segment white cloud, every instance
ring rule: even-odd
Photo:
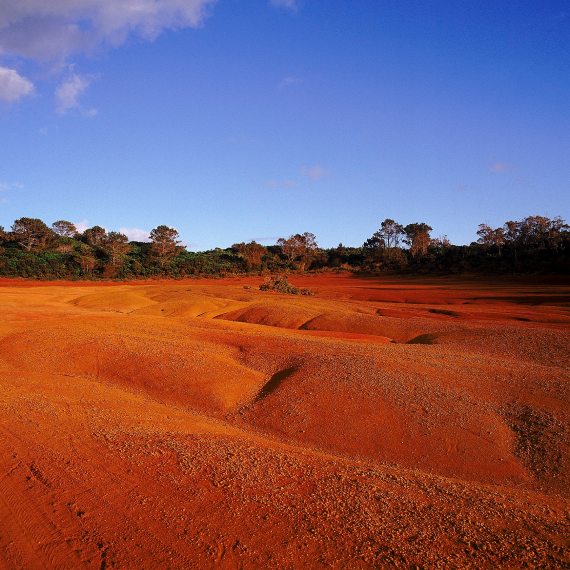
[[[131,35],[152,41],[165,30],[199,26],[208,15],[208,10],[217,0],[0,0],[0,53],[9,53],[44,61],[49,60],[64,59],[73,53],[88,52],[100,46],[119,46]]]
[[[319,166],[315,166],[311,167],[304,167],[301,169],[301,173],[310,176],[311,180],[316,181],[322,178],[327,175],[329,171],[324,169]]]
[[[296,0],[270,0],[269,4],[274,7],[281,8],[286,8],[295,11],[297,11],[298,7],[297,8]]]
[[[149,233],[151,232],[135,228],[119,228],[119,232],[127,236],[129,241],[148,242],[150,241]]]
[[[79,106],[78,98],[89,85],[94,77],[90,77],[73,74],[63,81],[63,83],[57,88],[55,92],[57,103],[57,111],[61,114],[65,114],[67,110]]]
[[[0,182],[0,191],[6,191],[14,188],[19,189],[23,189],[25,185],[18,183],[17,183]]]
[[[34,86],[32,82],[18,74],[16,70],[0,67],[0,100],[7,101],[15,101],[24,96],[31,94],[34,90]]]
[[[78,233],[82,233],[91,226],[88,225],[88,223],[87,218],[82,221],[74,224]]]

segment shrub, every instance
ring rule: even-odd
[[[262,291],[274,291],[285,294],[303,295],[314,296],[315,294],[311,289],[305,288],[300,289],[290,284],[287,280],[285,276],[280,275],[266,276],[264,282],[259,288]]]

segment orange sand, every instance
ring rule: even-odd
[[[33,283],[0,279],[0,569],[219,569],[510,568],[568,568],[570,564],[570,289],[565,281],[370,278],[316,276],[290,279],[294,285],[315,289],[316,297],[297,297],[257,291],[260,278],[107,284]]]

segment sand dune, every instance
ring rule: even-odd
[[[2,281],[0,289],[0,417],[0,569],[101,568],[439,568],[567,568],[570,564],[570,292],[567,287],[537,280],[527,282],[372,279],[321,276],[292,278],[294,284],[316,290],[316,297],[296,297],[257,291],[258,279],[96,285],[48,284]]]

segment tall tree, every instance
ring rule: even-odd
[[[552,220],[547,217],[541,216],[528,216],[518,223],[518,241],[524,245],[536,247],[541,247],[556,248],[563,231],[567,230],[569,226],[558,216]]]
[[[114,231],[110,232],[100,239],[99,245],[108,256],[111,265],[115,269],[122,265],[124,258],[131,248],[126,235]]]
[[[433,229],[428,225],[424,223],[415,223],[409,224],[404,228],[405,237],[403,241],[407,244],[413,257],[424,256],[427,252],[430,242],[430,232]]]
[[[505,239],[505,243],[512,253],[515,262],[516,264],[517,258],[517,252],[519,241],[519,226],[518,222],[511,221],[507,221],[503,227],[503,234]]]
[[[315,256],[318,249],[315,235],[309,232],[304,232],[306,233],[293,235],[286,239],[280,237],[276,244],[281,247],[282,252],[290,264],[297,263],[301,271],[309,267]]]
[[[562,242],[565,236],[567,237],[570,227],[560,216],[556,216],[550,223],[549,230],[548,228],[547,242],[549,246],[554,249],[558,249]]]
[[[73,259],[80,266],[82,273],[86,274],[90,274],[93,269],[97,264],[97,260],[93,248],[85,244],[81,244],[76,254]]]
[[[152,244],[151,250],[153,254],[158,260],[161,266],[164,267],[168,260],[175,256],[179,248],[180,240],[178,240],[179,234],[177,230],[164,225],[161,225],[150,232],[150,237]]]
[[[68,237],[72,238],[77,235],[77,231],[76,226],[72,223],[64,220],[60,220],[53,223],[52,226],[53,231],[58,235],[64,237]]]
[[[491,227],[486,224],[480,224],[477,233],[480,236],[477,241],[481,244],[489,246],[497,246],[499,255],[501,255],[502,247],[504,245],[505,241],[504,231],[503,228],[492,229]]]
[[[13,239],[28,251],[32,250],[32,247],[41,248],[45,247],[48,241],[55,234],[42,220],[24,217],[14,221],[16,222],[11,226]]]
[[[383,257],[390,261],[395,257],[399,256],[402,252],[396,252],[402,237],[405,233],[402,225],[397,223],[391,219],[385,219],[381,224],[381,228],[376,232],[362,245],[365,249],[372,253],[372,257],[378,259]],[[386,250],[385,254],[382,250]]]
[[[86,243],[90,245],[98,245],[101,240],[106,236],[106,230],[100,226],[93,226],[93,227],[85,230],[82,236]]]
[[[381,223],[381,227],[379,231],[380,234],[385,241],[385,245],[387,249],[398,247],[402,237],[404,234],[404,229],[401,224],[396,223],[393,219],[386,219]]]
[[[377,231],[369,238],[365,241],[362,247],[366,250],[370,251],[374,251],[385,247],[385,242],[379,231]]]

